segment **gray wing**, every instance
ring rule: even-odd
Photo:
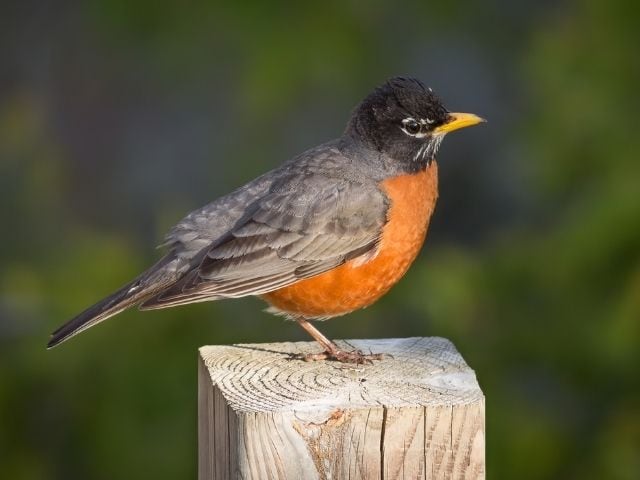
[[[198,262],[176,283],[142,304],[143,309],[157,308],[220,298],[233,298],[266,293],[327,271],[375,248],[386,222],[387,199],[375,184],[327,177],[311,172],[300,172],[272,185],[267,194],[249,206],[244,216],[225,234],[199,253]]]
[[[168,246],[173,254],[181,260],[180,266],[187,269],[192,259],[205,249],[225,235],[238,221],[245,214],[247,206],[251,204],[269,192],[277,176],[274,172],[269,172],[228,194],[190,213],[174,226],[168,233],[162,246]]]
[[[340,151],[338,139],[303,153],[283,166],[264,175],[188,215],[168,233],[165,244],[170,248],[166,256],[135,279],[79,314],[54,332],[48,346],[52,347],[136,304],[142,308],[160,308],[177,304],[263,293],[321,273],[374,248],[386,219],[386,197],[369,178]]]

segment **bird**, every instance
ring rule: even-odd
[[[391,289],[404,275],[422,248],[438,195],[438,165],[435,158],[444,136],[450,132],[486,121],[475,114],[449,112],[438,97],[417,78],[393,77],[377,87],[356,106],[341,136],[302,153],[229,193],[188,214],[167,233],[163,245],[168,251],[159,261],[124,286],[79,314],[53,332],[47,346],[52,348],[91,327],[131,307],[152,310],[199,302],[257,296],[268,304],[267,311],[294,320],[321,345],[322,352],[303,356],[306,361],[331,360],[347,363],[368,363],[382,358],[383,354],[344,350],[321,333],[312,322],[337,317],[371,305]]]

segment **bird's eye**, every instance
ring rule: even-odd
[[[404,130],[410,135],[416,135],[420,132],[421,128],[421,124],[414,119],[412,118],[407,118],[402,121],[403,127]]]

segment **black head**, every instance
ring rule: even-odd
[[[479,123],[483,120],[474,115],[450,113],[435,94],[418,80],[410,78],[396,77],[377,88],[358,105],[353,113],[345,133],[358,141],[363,142],[396,160],[410,163],[415,168],[420,168],[425,165],[434,157],[445,134],[449,131]]]

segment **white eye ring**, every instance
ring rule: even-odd
[[[412,136],[418,136],[421,132],[422,128],[422,124],[411,117],[409,117],[402,120],[403,125],[402,129],[407,135]]]

